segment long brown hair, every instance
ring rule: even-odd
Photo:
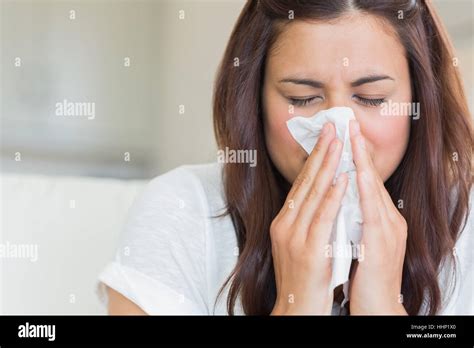
[[[213,106],[215,135],[220,148],[257,150],[258,164],[255,168],[243,163],[226,163],[223,173],[224,187],[227,204],[226,214],[230,216],[236,231],[239,250],[238,262],[220,292],[230,283],[227,305],[228,312],[232,315],[239,295],[245,315],[269,315],[276,301],[276,289],[269,231],[270,224],[281,208],[290,186],[274,166],[265,145],[261,94],[267,54],[286,24],[290,23],[289,14],[294,14],[294,20],[328,20],[338,18],[349,10],[359,10],[382,18],[393,26],[405,48],[412,82],[412,98],[422,106],[421,118],[412,121],[408,146],[405,154],[397,169],[385,183],[393,201],[403,200],[405,209],[398,209],[408,223],[408,238],[403,272],[402,287],[405,308],[409,314],[418,314],[426,297],[428,302],[427,313],[434,314],[440,309],[442,296],[438,282],[438,272],[444,257],[453,257],[453,248],[466,222],[472,178],[473,134],[471,120],[458,69],[454,61],[453,51],[446,33],[431,4],[426,1],[338,0],[291,1],[287,0],[248,0],[233,30],[216,78]]]

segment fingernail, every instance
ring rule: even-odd
[[[365,149],[366,148],[365,143],[365,138],[364,140],[363,136],[359,135],[361,136],[358,136],[357,141],[359,145],[362,149]]]
[[[339,141],[336,139],[334,139],[331,144],[329,150],[330,153],[334,152],[337,148],[339,145]]]

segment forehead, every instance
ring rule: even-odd
[[[406,65],[405,51],[394,30],[389,23],[373,15],[356,13],[341,17],[332,21],[317,21],[309,22],[296,20],[288,25],[284,26],[269,55],[268,62],[269,74],[318,75],[319,79],[330,78],[332,73],[338,72],[350,78],[356,75],[371,72],[379,72],[395,74]]]

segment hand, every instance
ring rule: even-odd
[[[350,133],[355,165],[357,170],[357,182],[359,190],[362,214],[363,218],[361,248],[363,258],[356,265],[350,284],[350,314],[407,314],[402,304],[400,295],[404,258],[406,249],[407,231],[407,223],[394,205],[379,175],[365,146],[365,140],[360,131],[360,127],[356,121],[351,121]]]
[[[277,294],[277,299],[271,315],[286,314],[297,314],[301,315],[316,314],[331,314],[333,299],[333,291],[329,287],[332,274],[331,269],[331,259],[327,255],[326,249],[329,244],[332,227],[342,201],[347,185],[347,174],[341,175],[336,185],[332,187],[332,183],[342,151],[342,144],[335,136],[334,124],[325,124],[326,132],[320,137],[316,146],[307,160],[301,172],[295,181],[281,210],[272,223],[270,230]]]

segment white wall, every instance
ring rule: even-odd
[[[150,73],[153,63],[153,14],[148,3],[97,1],[77,1],[69,2],[47,1],[3,1],[2,46],[3,70],[2,91],[4,104],[2,111],[2,154],[10,160],[3,161],[3,170],[34,171],[63,174],[114,176],[139,176],[145,163],[149,145],[150,122],[153,116],[151,95],[153,77]],[[96,117],[93,121],[83,117],[59,117],[55,115],[55,103],[65,100],[83,102],[94,102],[96,106]],[[125,164],[122,159],[125,151],[131,152],[133,161]],[[125,56],[132,57],[132,66],[126,69],[122,63]],[[15,152],[21,152],[22,163],[12,161]],[[22,67],[14,67],[15,57],[22,58]],[[70,10],[75,10],[76,19],[70,20]]]
[[[474,39],[474,1],[470,0],[435,0],[433,1],[441,18],[447,29],[449,35],[453,42],[455,50],[456,58],[458,57],[459,67],[464,84],[471,114],[473,117],[474,107],[474,49],[473,45]]]
[[[243,1],[164,1],[159,11],[159,26],[157,31],[158,51],[156,85],[155,109],[159,117],[155,117],[157,133],[153,146],[153,169],[167,170],[184,163],[199,163],[203,161],[216,161],[216,150],[212,122],[212,94],[214,78],[232,28],[243,6]],[[185,105],[185,114],[179,114],[179,105]],[[180,10],[184,11],[184,20],[178,18]]]

